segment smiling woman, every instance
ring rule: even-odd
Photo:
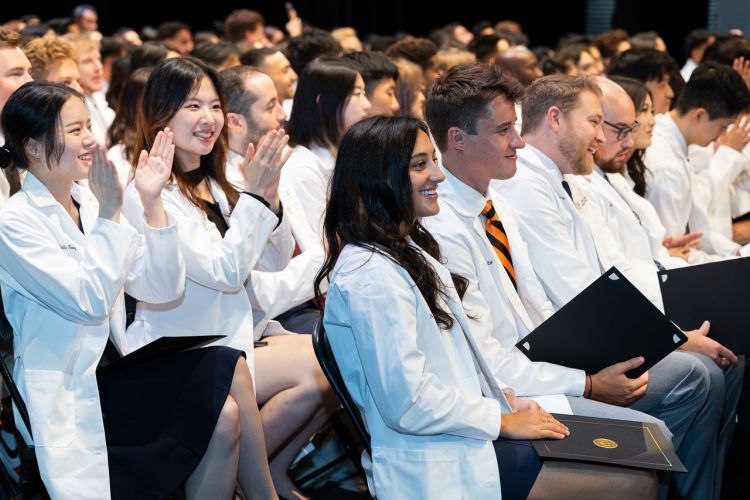
[[[222,495],[229,497],[236,482],[238,422],[242,423],[247,448],[262,450],[260,419],[250,390],[252,379],[240,351],[222,347],[167,354],[156,359],[114,367],[110,364],[133,349],[125,330],[124,290],[137,299],[156,304],[178,299],[184,290],[185,270],[175,237],[176,225],[169,221],[160,196],[170,174],[173,152],[170,131],[159,131],[150,152],[142,151],[135,169],[133,185],[144,209],[136,216],[145,228],[142,238],[121,213],[123,193],[113,166],[106,161],[104,148],[95,144],[83,96],[65,85],[29,81],[8,98],[2,116],[5,144],[0,150],[0,166],[27,169],[22,188],[8,200],[0,220],[0,277],[6,314],[13,329],[16,360],[14,378],[29,409],[31,429],[19,428],[29,444],[31,432],[42,479],[51,497],[163,498],[185,481],[188,499],[222,492],[217,483],[226,484]],[[252,486],[263,489],[262,462],[250,461],[262,471]],[[207,469],[217,468],[219,461],[222,473],[205,480]],[[266,497],[274,497],[266,469]],[[88,180],[88,188],[76,181]]]
[[[257,471],[270,474],[278,491],[287,498],[299,493],[287,475],[288,465],[316,428],[309,429],[325,412],[325,406],[332,395],[313,353],[310,337],[303,335],[274,335],[265,340],[265,345],[254,350],[255,329],[252,304],[245,287],[253,270],[267,252],[280,252],[276,246],[290,229],[285,225],[278,189],[280,171],[289,156],[288,138],[282,129],[270,129],[254,144],[246,145],[247,153],[240,163],[242,192],[238,192],[226,179],[227,135],[224,116],[225,102],[223,81],[216,71],[197,59],[188,57],[164,61],[155,67],[147,82],[138,119],[136,149],[152,143],[155,131],[166,125],[173,131],[175,153],[173,179],[166,187],[163,195],[166,211],[179,228],[177,239],[186,264],[186,280],[184,296],[167,304],[138,302],[134,321],[127,332],[134,342],[144,344],[163,336],[225,334],[218,343],[244,351],[256,385],[247,387],[248,398],[258,398],[266,447],[242,446],[239,473],[240,482],[246,493],[256,492]],[[145,209],[132,184],[126,190],[124,213],[136,217]],[[137,228],[145,233],[145,225]],[[272,457],[269,471],[268,456]]]

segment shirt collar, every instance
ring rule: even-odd
[[[461,215],[473,218],[479,216],[486,205],[487,197],[466,184],[453,175],[447,168],[443,168],[446,177],[445,181],[438,186],[438,192],[440,197],[445,197],[445,201],[455,208]]]
[[[663,131],[674,139],[678,144],[683,155],[687,158],[688,152],[688,145],[682,133],[669,113],[665,113],[656,117],[657,123],[662,125]]]
[[[333,170],[335,163],[335,158],[327,148],[315,145],[311,145],[310,150],[316,157],[320,159],[323,165],[329,170]]]
[[[528,165],[538,170],[541,170],[547,177],[552,176],[559,184],[564,180],[563,176],[558,166],[553,160],[540,150],[527,143],[525,147],[517,151],[518,158]]]
[[[35,205],[41,208],[45,208],[59,205],[58,202],[43,183],[30,172],[27,170],[21,189]],[[89,199],[89,192],[80,186],[78,183],[74,182],[71,191],[71,195],[74,200],[81,205]]]
[[[243,160],[244,162],[244,156],[230,149],[228,151],[227,161],[233,165],[238,166],[236,165],[240,165]]]

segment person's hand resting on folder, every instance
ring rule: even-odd
[[[514,413],[504,413],[501,418],[500,437],[507,439],[563,439],[570,434],[569,429],[544,410],[534,400],[519,398],[506,393],[506,397]]]
[[[688,341],[680,347],[680,349],[702,354],[710,358],[722,369],[733,365],[737,363],[737,356],[731,351],[718,342],[708,337],[710,326],[710,321],[705,321],[699,329],[684,332],[688,339]]]
[[[586,378],[586,386],[583,393],[587,398],[610,404],[621,406],[629,405],[641,397],[646,393],[648,385],[648,372],[643,373],[640,377],[632,379],[627,376],[627,372],[643,364],[644,358],[639,357],[609,366]]]

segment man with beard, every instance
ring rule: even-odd
[[[611,229],[620,249],[640,276],[636,285],[640,287],[642,282],[659,292],[657,272],[661,265],[655,261],[647,235],[627,203],[607,181],[604,172],[618,172],[623,170],[629,149],[634,146],[633,134],[637,127],[633,102],[621,86],[605,78],[598,78],[597,82],[603,93],[602,101],[604,116],[606,143],[599,146],[594,156],[597,166],[593,175],[579,176],[575,179],[589,200],[604,213],[605,226]],[[716,455],[716,478],[722,478],[724,461],[733,435],[744,367],[744,360],[738,366],[738,358],[727,348],[707,336],[709,326],[705,323],[696,333],[688,333],[689,341],[680,348],[694,353],[709,371],[711,379],[711,394],[725,394],[718,439],[718,447]],[[715,494],[716,498],[720,495],[721,482],[717,480]],[[592,227],[595,232],[604,228]]]
[[[545,395],[567,399],[574,414],[638,421],[652,421],[655,419],[627,408],[647,391],[647,377],[630,379],[625,374],[630,368],[641,365],[638,358],[620,363],[588,375],[579,370],[546,363],[531,363],[514,345],[554,312],[529,261],[526,245],[519,233],[512,207],[493,197],[488,187],[493,179],[509,179],[516,173],[516,154],[525,144],[512,125],[516,119],[513,103],[522,95],[522,86],[495,65],[468,64],[452,68],[436,81],[426,106],[426,118],[442,154],[442,165],[446,178],[436,189],[440,198],[440,212],[421,221],[439,243],[443,259],[451,272],[469,280],[461,302],[470,313],[471,329],[482,343],[482,352],[501,354],[493,358],[502,361],[492,368],[504,371],[503,380],[515,388],[519,396]]]
[[[599,77],[594,80],[602,91],[601,99],[603,114],[602,126],[606,142],[599,145],[594,154],[595,170],[592,174],[575,176],[570,179],[570,184],[577,187],[585,196],[590,205],[578,211],[590,225],[592,232],[598,240],[608,239],[606,246],[601,245],[596,248],[599,252],[608,251],[617,254],[613,259],[625,260],[630,266],[624,271],[627,278],[659,308],[664,309],[657,277],[658,268],[652,253],[648,237],[631,210],[603,176],[601,166],[611,171],[616,168],[624,168],[628,152],[634,145],[633,133],[641,126],[637,121],[634,105],[627,93],[620,86],[604,77]]]
[[[289,222],[290,218],[304,217],[303,208],[292,190],[280,192],[283,209],[283,216],[257,266],[252,272],[246,287],[252,303],[255,329],[270,334],[279,329],[279,323],[270,320],[283,314],[279,320],[286,329],[299,333],[311,333],[315,321],[319,318],[320,310],[309,302],[313,297],[313,279],[318,269],[322,266],[324,255],[320,239],[310,231],[306,233],[292,232]],[[241,167],[250,143],[257,148],[260,140],[267,132],[281,128],[287,116],[281,106],[273,80],[263,72],[247,66],[237,66],[220,72],[225,82],[226,100],[226,117],[229,145],[226,173],[227,180],[241,190],[244,183]],[[306,228],[307,224],[299,224],[299,228]]]
[[[528,89],[523,104],[523,133],[527,148],[518,150],[518,170],[512,179],[492,182],[491,188],[515,210],[522,236],[526,240],[531,263],[553,305],[559,309],[614,264],[624,272],[632,272],[623,254],[603,245],[610,239],[597,234],[603,223],[594,232],[589,223],[596,209],[576,185],[573,176],[591,174],[594,169],[594,153],[608,141],[603,129],[605,118],[601,103],[602,92],[590,78],[552,75],[535,81]],[[713,498],[716,469],[716,447],[720,411],[725,395],[709,393],[710,377],[707,367],[693,355],[682,352],[673,352],[649,370],[647,393],[629,407],[662,419],[674,434],[673,444],[690,472],[673,477],[678,494],[685,498]],[[688,391],[706,392],[704,398],[685,400],[684,383],[692,386]],[[697,331],[689,332],[689,336],[702,335]]]

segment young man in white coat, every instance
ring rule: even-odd
[[[516,117],[514,103],[523,95],[520,84],[494,66],[470,64],[455,68],[436,81],[426,105],[426,117],[442,155],[442,162],[446,179],[438,188],[442,210],[436,215],[422,221],[439,243],[448,268],[469,281],[462,302],[469,312],[473,332],[485,341],[484,348],[498,350],[498,344],[489,340],[495,338],[505,352],[493,358],[514,368],[503,372],[505,378],[521,396],[552,395],[567,399],[574,413],[639,421],[658,420],[633,410],[597,403],[594,399],[618,405],[628,405],[642,396],[647,391],[647,376],[631,380],[624,373],[642,363],[638,358],[626,361],[589,375],[580,370],[552,364],[531,362],[514,344],[555,312],[534,273],[510,207],[488,190],[492,179],[510,179],[516,172],[516,150],[524,147],[524,142],[515,129]]]
[[[721,237],[710,230],[710,208],[722,197],[728,195],[732,185],[745,170],[746,164],[741,153],[744,143],[735,149],[727,146],[719,146],[707,167],[698,172],[688,159],[688,146],[695,145],[705,147],[715,140],[734,121],[738,114],[750,109],[750,91],[738,73],[730,67],[707,62],[695,70],[672,111],[657,118],[652,144],[646,151],[644,161],[648,168],[646,196],[654,206],[669,234],[683,234],[688,228],[704,232],[701,245],[707,252],[720,253],[722,248],[729,248],[734,254],[738,254],[738,246],[724,245],[712,240]]]
[[[597,242],[591,228],[579,211],[588,204],[582,193],[568,182],[574,174],[590,174],[594,167],[593,155],[599,146],[606,143],[599,87],[591,80],[581,77],[551,76],[536,81],[529,88],[523,103],[523,133],[527,148],[518,151],[518,171],[512,180],[492,182],[500,197],[516,210],[522,235],[527,242],[531,263],[545,290],[557,309],[561,307],[601,275],[612,263],[611,248],[604,248],[601,239]],[[678,492],[685,498],[711,498],[714,486],[716,445],[719,408],[723,403],[723,395],[716,399],[708,392],[709,376],[707,368],[692,355],[675,351],[649,370],[649,385],[645,395],[630,407],[661,418],[673,432],[675,448],[690,472],[674,477]]]
[[[286,216],[277,230],[278,237],[272,237],[268,250],[261,258],[246,287],[252,303],[256,331],[271,333],[279,328],[279,324],[269,320],[287,312],[284,322],[289,330],[299,333],[312,333],[313,323],[320,318],[320,311],[312,306],[302,306],[314,298],[312,285],[315,274],[323,263],[324,255],[321,240],[305,225],[301,224],[292,229],[288,221],[290,217],[304,217],[304,209],[292,190],[284,190],[280,195]],[[242,167],[247,149],[251,143],[256,145],[267,132],[281,128],[287,116],[282,108],[273,80],[263,72],[248,66],[238,66],[223,71],[227,102],[227,125],[229,146],[226,175],[228,180],[239,187],[243,185]]]

